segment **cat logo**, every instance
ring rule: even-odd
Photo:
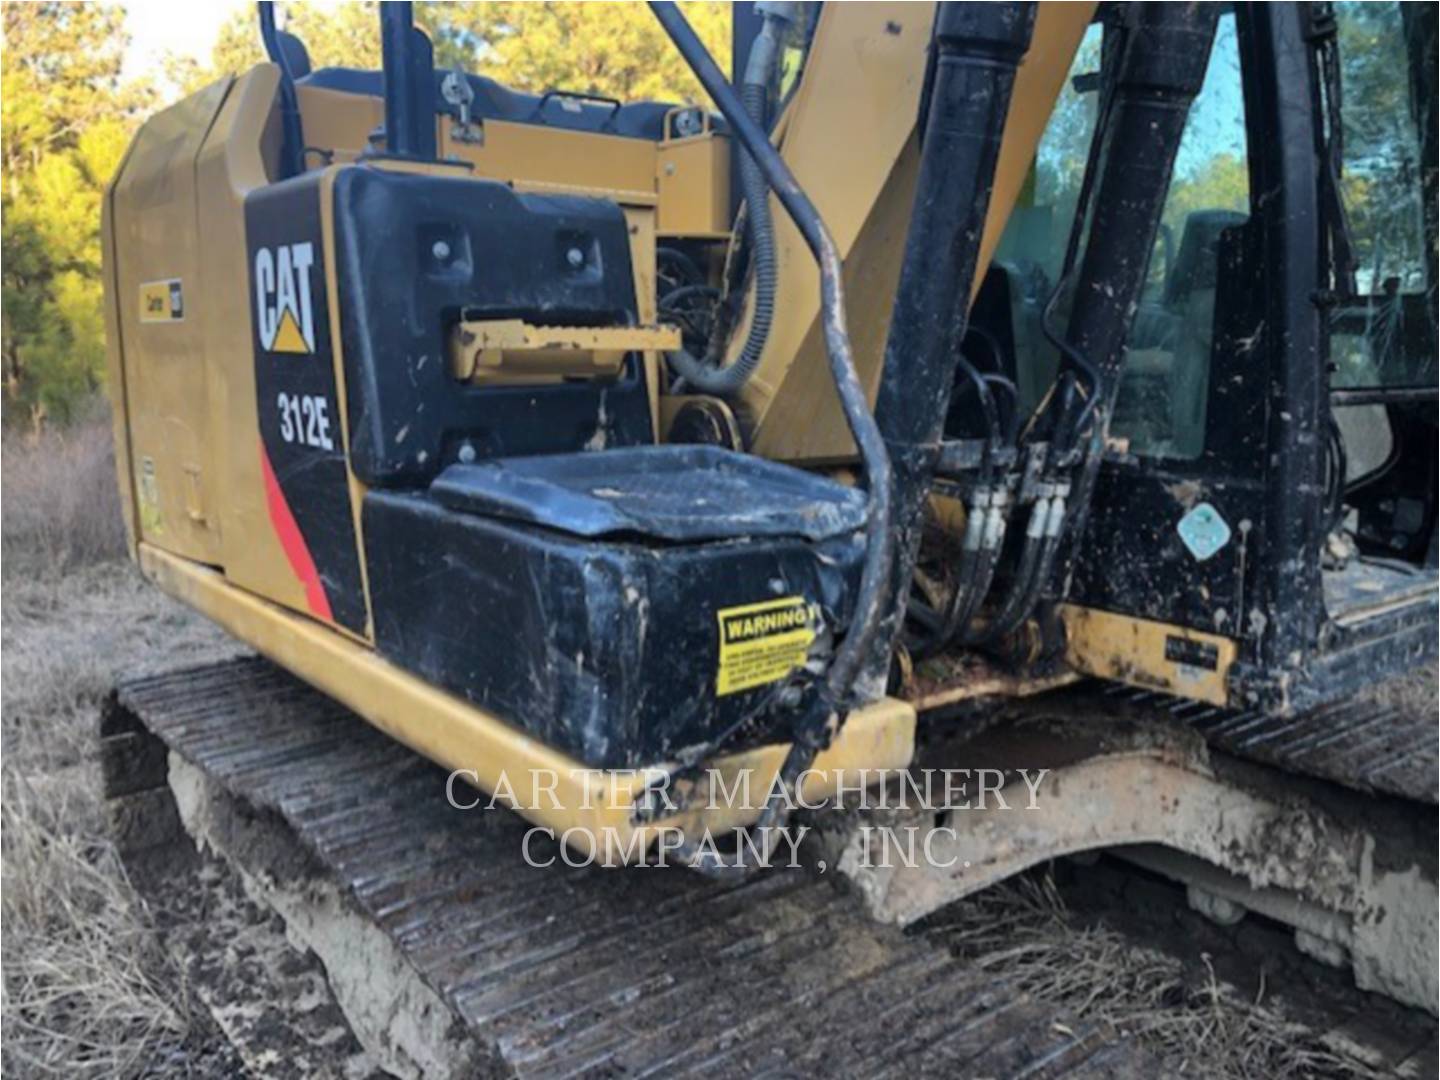
[[[314,245],[310,241],[271,248],[261,247],[256,250],[254,262],[254,282],[256,297],[257,325],[262,349],[276,353],[309,354],[315,351],[315,328],[313,316],[310,271],[314,263]]]

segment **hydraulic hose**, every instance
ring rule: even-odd
[[[912,659],[924,660],[943,650],[965,631],[989,591],[1005,533],[1006,517],[999,502],[1001,489],[984,486],[967,508],[967,521],[956,585],[929,639],[911,646]],[[909,613],[927,621],[931,618],[929,611],[912,608]]]
[[[819,265],[823,332],[829,365],[848,427],[859,449],[867,491],[866,553],[851,627],[836,652],[826,678],[832,700],[846,703],[864,652],[876,628],[892,546],[888,525],[891,496],[891,463],[856,370],[846,322],[842,264],[836,244],[819,213],[761,127],[748,117],[733,88],[672,0],[652,0],[651,9],[760,168],[761,173],[795,223]]]
[[[258,4],[262,39],[268,58],[280,68],[279,98],[281,106],[283,175],[287,177],[297,175],[304,171],[304,141],[301,118],[296,95],[294,75],[287,54],[282,46],[275,20],[274,3],[269,0],[264,0]]]
[[[981,636],[985,640],[993,640],[1003,636],[1015,628],[1026,614],[1025,601],[1031,591],[1046,543],[1047,525],[1051,516],[1052,499],[1042,497],[1033,504],[1015,577],[1004,602]]]
[[[1040,324],[1044,337],[1071,365],[1070,369],[1062,370],[1057,376],[1056,385],[1065,387],[1059,396],[1058,417],[1053,433],[1053,446],[1052,457],[1058,466],[1058,458],[1072,448],[1097,405],[1104,388],[1101,374],[1096,366],[1078,349],[1055,329],[1052,319],[1066,281],[1070,274],[1068,270],[1062,277],[1042,311]],[[1078,381],[1077,370],[1089,383],[1089,390],[1078,415],[1071,419],[1075,389]],[[1083,211],[1077,209],[1077,219]]]
[[[846,323],[841,260],[837,247],[821,216],[761,127],[746,113],[740,99],[673,0],[651,0],[651,10],[714,101],[796,225],[819,265],[823,333],[831,374],[849,428],[859,450],[867,493],[865,550],[860,583],[850,625],[827,668],[818,707],[810,711],[820,721],[796,730],[773,793],[756,824],[763,844],[773,848],[773,831],[788,817],[789,793],[822,745],[831,715],[841,715],[850,706],[856,680],[884,614],[894,548],[891,526],[892,475],[890,459],[856,371]],[[757,867],[704,857],[710,853],[701,851],[690,859],[697,870],[718,875],[748,873]]]
[[[744,196],[754,278],[754,304],[749,330],[741,353],[732,364],[721,367],[681,349],[668,355],[671,365],[689,387],[720,396],[732,394],[744,386],[758,368],[771,326],[778,280],[772,219],[769,201],[769,186],[753,155],[742,146],[739,163],[740,184]],[[766,13],[762,29],[752,46],[739,96],[746,115],[758,125],[764,127],[771,84],[779,51],[783,17]],[[721,353],[725,341],[713,342],[709,354]]]
[[[1007,396],[1009,410],[1003,432],[1003,440],[1005,445],[1013,446],[1017,440],[1020,419],[1018,411],[1019,399],[1017,387],[1013,381],[1001,375],[987,373],[982,376],[990,387],[1001,389]]]
[[[971,621],[988,595],[998,563],[1005,533],[1006,519],[998,508],[990,511],[996,524],[992,530],[987,523],[987,535],[967,606],[962,612],[958,612],[947,624],[947,644],[956,638],[967,644],[973,644],[980,636],[970,626]]]
[[[975,388],[987,426],[988,437],[982,454],[981,481],[967,512],[967,522],[953,590],[938,631],[927,641],[915,644],[911,649],[913,659],[922,660],[934,655],[946,646],[968,619],[976,606],[975,587],[986,552],[984,542],[993,494],[991,487],[993,458],[1001,444],[1002,426],[989,381],[961,354],[956,359],[957,368]],[[912,604],[909,613],[914,615],[916,606]]]
[[[1003,620],[997,618],[993,627],[987,628],[986,638],[992,640],[1010,634],[1031,614],[1052,574],[1063,536],[1065,500],[1057,497],[1053,502],[1046,533],[1034,572],[1026,583],[1018,603],[1018,614]]]

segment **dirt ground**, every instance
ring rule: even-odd
[[[76,550],[32,552],[23,545],[24,512],[7,459],[5,563],[0,581],[3,802],[3,1070],[8,1076],[313,1075],[367,1077],[373,1070],[329,998],[322,968],[284,946],[284,931],[240,896],[223,865],[189,856],[187,884],[134,880],[106,838],[95,755],[97,707],[116,678],[234,655],[240,648],[215,628],[154,591],[116,552],[118,532],[100,530]],[[1028,993],[1136,1036],[1177,1076],[1382,1076],[1340,1050],[1274,991],[1282,970],[1264,958],[1285,941],[1239,951],[1161,905],[1156,933],[1140,932],[1112,895],[1097,906],[1048,873],[1033,875],[953,907],[924,930],[934,942],[1001,976],[1020,978]],[[102,460],[89,490],[103,500],[108,464]],[[79,500],[55,512],[85,516],[96,509]],[[243,1054],[231,1043],[251,1038]]]

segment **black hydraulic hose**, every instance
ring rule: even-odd
[[[967,335],[973,335],[983,342],[989,352],[994,370],[980,373],[988,385],[1004,390],[1008,396],[1011,409],[1010,420],[1005,426],[1004,437],[1006,445],[1013,445],[1019,425],[1018,408],[1019,402],[1018,391],[1013,381],[1002,374],[1004,352],[996,336],[982,326],[972,323],[967,326]]]
[[[668,263],[674,269],[678,270],[684,285],[696,285],[705,282],[705,274],[690,256],[678,248],[663,245],[657,247],[655,252],[657,267],[661,267]]]
[[[711,299],[717,299],[719,294],[718,288],[704,284],[694,284],[681,286],[664,295],[660,300],[661,305],[670,307],[682,300],[688,299],[693,296],[701,296]]]
[[[876,627],[892,544],[887,529],[891,491],[890,461],[856,370],[846,324],[841,258],[834,241],[820,215],[762,129],[744,113],[738,96],[672,0],[653,0],[649,6],[751,155],[796,225],[819,264],[823,330],[829,364],[847,424],[860,452],[868,494],[866,553],[851,629],[840,645],[826,676],[832,700],[846,704],[863,654]]]
[[[747,226],[754,272],[754,305],[750,324],[743,350],[734,362],[720,368],[707,358],[697,358],[684,349],[669,354],[668,361],[689,386],[709,394],[731,395],[747,383],[759,366],[772,323],[778,279],[772,219],[769,202],[769,184],[751,152],[742,147],[739,157],[740,182],[745,201]],[[753,44],[740,96],[746,114],[759,126],[765,122],[772,73],[779,50],[777,19],[767,16],[763,30]],[[712,340],[711,353],[719,351]],[[717,342],[723,348],[725,337]]]
[[[1058,422],[1054,431],[1054,457],[1070,449],[1094,411],[1103,390],[1102,377],[1098,368],[1053,327],[1052,318],[1065,283],[1063,276],[1041,313],[1041,328],[1044,336],[1074,368],[1082,372],[1089,383],[1089,390],[1083,407],[1072,423],[1066,424],[1076,381],[1074,372],[1062,372],[1060,378],[1066,382],[1066,390],[1060,397]]]
[[[987,426],[988,437],[985,455],[987,460],[994,449],[998,448],[1002,432],[999,414],[989,383],[981,374],[962,354],[956,357],[956,366],[976,390]]]
[[[995,571],[999,563],[1000,549],[998,544],[982,550],[983,558],[977,572],[967,610],[955,617],[950,634],[950,641],[958,640],[965,644],[974,644],[983,636],[970,627],[970,622],[979,610],[993,583]]]
[[[975,499],[967,509],[968,516],[956,581],[937,632],[930,639],[911,648],[912,657],[923,660],[938,653],[951,641],[973,612],[976,577],[986,552],[983,541],[993,476],[993,461],[1002,439],[1002,426],[989,381],[962,354],[956,357],[956,367],[975,389],[986,421],[988,435],[982,455],[981,478],[978,490],[986,493],[985,506]],[[912,604],[907,613],[913,614],[916,609]]]
[[[778,282],[773,227],[769,199],[769,185],[751,154],[742,152],[739,170],[742,189],[746,202],[755,278],[755,300],[751,323],[744,348],[733,367],[743,367],[748,378],[758,364],[770,331]],[[770,75],[774,67],[774,59],[763,65],[764,81],[748,81],[741,91],[747,114],[763,126],[768,102]],[[755,44],[757,50],[770,40],[768,34],[762,34]],[[770,48],[778,52],[778,44]]]
[[[987,638],[992,640],[1012,633],[1033,611],[1053,572],[1055,561],[1060,549],[1063,533],[1063,523],[1057,523],[1056,527],[1044,537],[1041,552],[1035,569],[1018,600],[1018,615],[1006,620],[997,619],[993,627],[987,629]]]
[[[841,713],[849,706],[856,679],[886,608],[886,594],[894,548],[890,529],[892,478],[889,456],[856,371],[846,324],[841,258],[834,241],[820,215],[762,129],[749,117],[733,88],[672,0],[651,0],[651,10],[731,126],[803,236],[819,266],[823,332],[830,369],[846,420],[860,453],[868,495],[865,549],[860,586],[849,626],[825,675],[824,697]],[[788,802],[785,796],[814,758],[823,737],[822,731],[798,732],[779,774],[780,783],[756,823],[763,842],[773,849],[774,826],[786,818]],[[715,873],[752,870],[696,858],[696,868]]]
[[[1011,446],[1015,444],[1019,426],[1019,403],[1018,390],[1013,381],[1002,375],[987,373],[982,376],[987,384],[1004,391],[1008,397],[1009,411],[1002,433],[1003,444]]]
[[[962,639],[971,644],[994,641],[1013,632],[1032,610],[1052,572],[1059,551],[1065,501],[1040,499],[1034,506],[1016,571],[998,611],[982,631],[965,635]],[[1063,457],[1074,445],[1097,406],[1102,387],[1100,370],[1054,329],[1051,319],[1066,281],[1064,275],[1042,311],[1041,326],[1045,337],[1075,368],[1058,376],[1058,385],[1063,385],[1049,458],[1051,468],[1059,468]],[[1068,420],[1079,372],[1090,383],[1085,402],[1072,422]],[[952,635],[962,631],[979,606],[978,599],[974,608],[949,629]],[[995,568],[992,563],[980,599],[988,592]]]
[[[279,94],[281,102],[283,175],[287,177],[298,175],[304,171],[304,140],[293,71],[288,58],[280,42],[272,0],[262,0],[257,4],[259,15],[262,39],[268,58],[280,68]]]
[[[1046,540],[1046,525],[1050,517],[1051,500],[1042,498],[1033,503],[1015,578],[1000,609],[985,629],[981,639],[988,641],[997,639],[1012,631],[1026,615],[1025,598],[1031,591]]]

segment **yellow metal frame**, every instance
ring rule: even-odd
[[[1221,706],[1228,705],[1228,674],[1238,655],[1238,644],[1232,639],[1191,629],[1075,605],[1062,605],[1060,611],[1067,633],[1066,661],[1080,672],[1120,682],[1171,693]],[[1170,659],[1166,656],[1166,641],[1173,637],[1211,648],[1217,661],[1213,670]]]

